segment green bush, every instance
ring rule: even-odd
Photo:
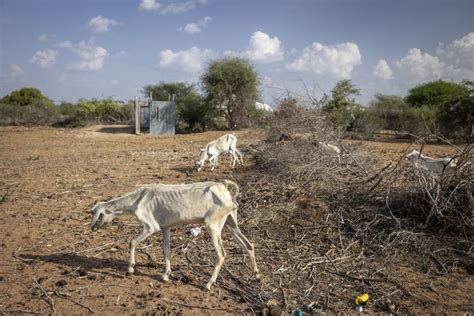
[[[409,132],[416,135],[421,135],[432,134],[437,132],[437,111],[429,106],[422,106],[418,107],[410,107],[405,110],[402,115],[402,123],[401,127],[402,131]]]
[[[215,118],[219,115],[219,109],[214,103],[204,99],[202,96],[195,92],[191,92],[183,97],[177,102],[177,115],[179,120],[183,122],[186,126],[186,130],[189,132],[193,132],[197,124],[200,126],[201,131],[205,131],[207,127],[214,125]]]
[[[76,121],[81,125],[92,123],[106,123],[129,122],[133,116],[133,105],[129,104],[122,106],[110,99],[96,100],[98,99],[89,100],[81,99],[77,105]]]
[[[474,116],[474,96],[466,96],[447,102],[441,106],[437,116],[440,130],[443,135],[453,138],[468,141],[473,136]]]
[[[361,107],[355,107],[351,113],[352,119],[348,127],[348,131],[357,133],[361,138],[368,139],[373,137],[374,133],[378,131],[384,127],[385,121],[380,116],[375,113],[370,111],[365,108]]]
[[[390,95],[376,94],[375,99],[370,102],[368,108],[369,111],[383,120],[383,127],[384,129],[400,131],[402,130],[403,120],[403,113],[407,111],[408,107],[402,96],[394,95]]]
[[[30,87],[26,87],[14,91],[0,99],[0,103],[8,104],[21,107],[28,106],[34,106],[44,108],[53,108],[53,101],[48,98],[42,94],[40,90],[35,88]]]
[[[54,108],[35,105],[18,106],[18,105],[4,103],[0,103],[0,125],[51,125],[57,120],[58,116]]]

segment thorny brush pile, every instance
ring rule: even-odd
[[[461,267],[472,273],[473,265],[472,255],[473,203],[471,195],[473,188],[472,168],[469,162],[472,146],[459,151],[457,168],[453,173],[435,176],[414,167],[400,156],[398,163],[385,166],[378,162],[375,156],[352,145],[345,145],[341,139],[342,131],[330,124],[321,111],[302,106],[293,100],[285,100],[271,117],[268,140],[250,149],[256,161],[256,168],[253,172],[237,175],[241,184],[240,214],[243,229],[254,234],[252,238],[257,246],[259,262],[268,277],[261,288],[246,285],[244,299],[255,306],[265,304],[273,315],[281,308],[287,310],[298,307],[306,312],[347,311],[354,307],[352,297],[366,291],[372,296],[368,307],[377,312],[411,313],[413,305],[428,304],[402,284],[403,276],[396,273],[397,263],[410,261],[429,276],[449,273]],[[339,158],[323,151],[319,142],[333,143],[343,150]],[[441,233],[432,233],[441,227]]]

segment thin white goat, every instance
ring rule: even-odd
[[[412,152],[408,153],[405,157],[410,160],[414,161],[417,167],[421,166],[421,167],[434,173],[438,173],[439,174],[456,168],[457,164],[457,160],[452,158],[447,157],[443,158],[433,158],[426,156],[422,154],[416,150],[412,150]]]
[[[225,134],[217,139],[208,143],[205,148],[200,149],[200,160],[196,162],[196,166],[198,167],[198,171],[202,170],[205,162],[208,158],[211,165],[211,170],[214,170],[218,163],[218,156],[223,153],[230,153],[232,156],[232,168],[234,168],[236,160],[241,165],[243,165],[243,160],[241,152],[236,148],[237,141],[237,137],[232,134]],[[238,160],[240,155],[240,161]]]
[[[160,184],[152,184],[144,186],[137,190],[106,202],[99,202],[91,210],[92,215],[91,230],[96,230],[111,222],[115,217],[125,214],[134,214],[143,226],[143,231],[130,242],[130,256],[127,275],[133,274],[135,263],[135,249],[139,243],[158,231],[162,231],[163,237],[163,246],[165,262],[165,271],[163,275],[163,280],[168,282],[171,271],[170,258],[171,254],[170,237],[170,228],[175,226],[189,224],[204,224],[209,230],[218,258],[213,274],[206,286],[208,290],[215,281],[226,256],[221,237],[222,228],[225,226],[247,254],[249,255],[253,271],[258,279],[260,277],[255,258],[254,245],[243,235],[238,226],[237,219],[237,207],[236,198],[239,192],[238,184],[224,179],[224,183],[212,182],[201,182],[189,184],[168,185]],[[229,187],[233,188],[235,192],[231,194]]]

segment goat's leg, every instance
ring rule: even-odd
[[[170,234],[170,230],[171,229],[167,228],[162,230],[163,238],[163,247],[165,263],[165,271],[163,275],[163,279],[166,283],[167,282],[169,281],[169,277],[171,273],[171,269],[170,260],[171,255]]]
[[[208,156],[206,156],[206,158],[200,162],[200,165],[197,170],[200,171],[201,171],[205,163],[208,158]]]
[[[256,278],[260,279],[259,271],[257,267],[255,256],[255,251],[254,246],[243,234],[238,226],[237,222],[232,213],[227,218],[225,225],[230,231],[232,235],[238,242],[241,246],[244,251],[246,251],[250,258],[252,268]]]
[[[235,150],[231,150],[230,152],[232,156],[232,168],[236,167],[235,166],[236,160],[236,158],[238,162],[238,159],[236,155]]]
[[[207,226],[211,235],[212,241],[216,250],[217,254],[217,262],[213,273],[209,281],[206,286],[206,290],[210,290],[211,286],[215,282],[223,263],[226,256],[225,250],[222,244],[221,231],[222,231],[223,223],[215,222]]]
[[[239,157],[240,155],[240,165],[243,165],[243,156],[241,152],[236,148],[235,150],[238,155]]]
[[[214,170],[214,169],[217,165],[217,157],[219,156],[215,155],[212,155],[210,159],[209,160],[211,164],[212,168],[211,166],[211,171]]]
[[[131,275],[134,273],[135,259],[135,249],[138,244],[147,238],[155,232],[151,230],[147,227],[144,227],[144,230],[135,238],[130,242],[130,255],[129,264],[127,272],[127,275]]]

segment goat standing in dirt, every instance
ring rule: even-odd
[[[237,141],[237,137],[232,134],[226,134],[207,144],[205,148],[201,149],[201,155],[200,159],[196,164],[198,167],[198,172],[202,169],[206,160],[209,159],[211,166],[211,171],[217,166],[218,160],[218,156],[223,153],[230,153],[232,156],[232,168],[234,168],[237,160],[242,166],[243,161],[241,152],[236,148]],[[239,159],[239,155],[240,157],[240,162]]]
[[[171,254],[170,237],[170,228],[179,225],[202,223],[208,228],[217,254],[218,260],[211,278],[205,288],[210,289],[211,285],[215,282],[226,255],[222,242],[221,233],[225,225],[236,240],[249,255],[253,271],[258,279],[259,276],[255,258],[254,245],[247,240],[238,227],[236,198],[239,192],[238,184],[224,179],[224,183],[212,182],[201,182],[197,183],[172,185],[156,184],[147,185],[137,190],[106,202],[99,202],[91,210],[92,216],[91,229],[96,230],[111,222],[115,217],[125,214],[134,214],[143,226],[143,232],[130,242],[130,258],[127,274],[133,274],[135,263],[135,249],[138,244],[153,234],[161,230],[163,235],[163,244],[165,263],[166,267],[163,276],[163,280],[168,281],[171,273],[170,258]],[[235,192],[232,196],[228,187],[233,187]]]

